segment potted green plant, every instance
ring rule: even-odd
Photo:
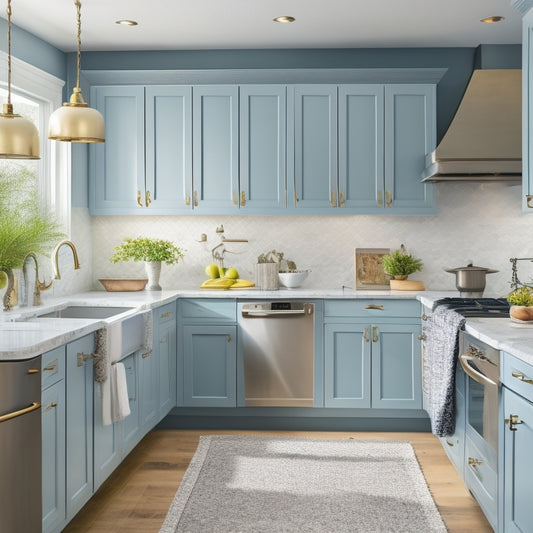
[[[39,200],[36,176],[34,172],[25,166],[11,164],[0,167],[0,268],[4,284],[7,277],[7,286],[3,301],[5,312],[11,308],[10,298],[14,283],[13,270],[22,268],[29,253],[48,254],[56,243],[63,238],[64,234],[60,230],[60,225],[53,212],[41,205]]]
[[[400,249],[394,250],[390,253],[382,256],[382,264],[385,272],[392,277],[390,284],[392,290],[424,290],[424,284],[420,281],[407,281],[408,276],[413,273],[422,270],[423,264],[421,260],[408,253],[403,244]]]
[[[137,261],[144,261],[145,267],[148,277],[148,284],[145,290],[162,290],[159,281],[162,261],[168,265],[177,264],[184,256],[184,250],[178,247],[172,242],[167,240],[143,237],[138,237],[134,239],[128,237],[118,246],[113,248],[114,253],[109,260],[113,263],[130,260]]]
[[[521,286],[523,287],[517,288],[507,295],[507,300],[510,305],[510,314],[511,320],[522,322],[528,322],[533,321],[533,287],[529,286]]]

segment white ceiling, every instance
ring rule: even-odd
[[[521,42],[521,15],[510,6],[509,0],[233,0],[82,0],[82,50],[228,49],[265,48],[339,48],[476,46],[480,44],[517,44]],[[73,0],[12,0],[12,22],[64,51],[76,50],[76,12]],[[505,16],[505,21],[495,24],[479,23],[480,18],[494,15]],[[297,21],[290,24],[274,23],[271,19],[281,15],[292,15]],[[114,24],[117,19],[134,19],[140,24],[136,28]],[[5,19],[6,0],[0,0],[0,9]]]

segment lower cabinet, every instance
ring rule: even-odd
[[[361,322],[354,318],[342,316],[334,318],[327,318],[324,329],[325,359],[324,375],[325,407],[375,408],[398,409],[420,409],[422,404],[420,349],[420,342],[417,337],[420,333],[420,324],[388,323],[381,319],[370,322]]]
[[[236,407],[236,326],[208,326],[192,325],[183,327],[184,365],[183,377],[184,381],[184,405],[188,406],[217,407]]]

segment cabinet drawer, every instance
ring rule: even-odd
[[[509,389],[513,390],[533,403],[533,366],[505,352],[503,354],[503,366],[502,381]]]
[[[209,323],[218,322],[236,322],[236,301],[233,299],[202,299],[186,300],[179,300],[180,313],[180,317],[188,321],[192,321],[196,322],[203,319],[209,319]]]
[[[177,303],[174,302],[164,305],[153,310],[154,317],[157,321],[158,324],[163,324],[173,320],[175,320],[176,308],[176,304]]]
[[[61,346],[43,354],[41,361],[41,369],[42,373],[41,388],[44,390],[55,383],[65,378],[65,347]]]
[[[325,300],[324,305],[324,315],[334,317],[350,317],[377,318],[382,317],[386,318],[395,317],[414,317],[419,319],[420,315],[420,304],[417,300],[401,299],[357,299],[353,300]]]

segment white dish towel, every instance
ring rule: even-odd
[[[112,365],[111,384],[111,402],[112,410],[111,417],[113,422],[122,420],[130,414],[129,400],[127,387],[126,374],[124,363],[118,362]]]

